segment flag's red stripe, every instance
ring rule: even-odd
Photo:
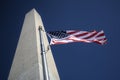
[[[102,33],[97,36],[96,37],[104,36],[104,33]]]
[[[104,44],[98,41],[93,41],[96,43],[101,45]]]
[[[83,36],[89,33],[87,32],[84,33],[75,35],[75,37],[78,37]]]
[[[99,41],[103,40],[107,40],[107,38],[102,38],[104,39],[98,39]]]
[[[94,41],[95,43],[103,45],[104,44],[106,44],[106,41],[102,42],[98,41]]]
[[[67,32],[69,35],[79,32],[78,30],[74,30],[76,31]]]
[[[99,32],[96,32],[94,33],[89,36],[84,38],[84,39],[88,39],[93,37]]]

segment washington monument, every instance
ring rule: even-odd
[[[13,61],[9,75],[8,80],[60,80],[59,76],[54,59],[52,55],[51,48],[49,46],[48,40],[46,35],[43,23],[41,17],[37,12],[35,9],[33,9],[25,15],[25,17],[23,25],[20,36],[16,50]],[[47,66],[47,72],[45,73],[45,66]],[[49,79],[46,78],[46,73],[48,74],[47,75]],[[43,57],[41,56],[45,54],[45,57],[44,55]],[[44,61],[44,56],[45,58],[45,60]],[[42,63],[45,62],[45,64]],[[44,47],[41,46],[43,46],[44,44]],[[42,41],[42,45],[41,44]]]

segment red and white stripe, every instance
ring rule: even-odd
[[[74,42],[80,42],[93,43],[94,42],[100,44],[105,44],[107,39],[106,38],[104,34],[104,31],[102,30],[98,32],[96,31],[90,31],[92,32],[84,31],[72,30],[68,30],[65,32],[68,32],[66,33],[70,35],[66,37],[61,39],[52,38],[51,41],[50,45],[51,43],[51,45],[58,44],[64,44]]]

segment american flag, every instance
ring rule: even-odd
[[[74,42],[80,42],[93,43],[94,42],[100,44],[105,44],[107,40],[104,34],[104,31],[102,30],[98,32],[94,30],[95,31],[89,31],[91,32],[86,31],[74,30],[67,30],[65,31],[55,31],[47,32],[48,35],[51,39],[50,45],[59,44],[64,44]]]

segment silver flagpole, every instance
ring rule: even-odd
[[[43,72],[44,80],[50,80],[49,75],[48,67],[47,63],[46,54],[45,48],[43,40],[42,31],[43,31],[41,25],[39,28],[40,43],[41,49],[42,62],[43,68]]]

